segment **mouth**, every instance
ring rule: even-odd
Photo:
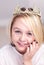
[[[27,43],[21,42],[17,42],[19,46],[20,45],[21,47],[25,47],[30,45]]]

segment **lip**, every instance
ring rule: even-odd
[[[21,42],[16,42],[21,46],[29,46],[29,44]]]
[[[24,44],[23,43],[17,42],[20,46],[24,46]]]

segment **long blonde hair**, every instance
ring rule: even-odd
[[[41,43],[39,44],[43,43],[44,40],[43,39],[44,35],[43,37],[43,29],[42,24],[41,17],[40,17],[37,15],[30,15],[32,16],[28,16],[27,19],[28,21],[29,19],[29,25],[30,25],[33,32],[37,41],[39,42],[37,43]]]

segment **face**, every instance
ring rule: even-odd
[[[14,23],[12,29],[12,35],[11,39],[13,43],[14,45],[15,43],[15,47],[17,50],[18,51],[21,53],[25,53],[28,46],[33,42],[35,38],[34,39],[34,35],[32,31],[30,25],[29,27],[29,23],[25,23],[27,22],[25,19],[21,18],[17,18]]]

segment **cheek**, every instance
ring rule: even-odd
[[[14,33],[12,33],[12,41],[15,42],[19,40],[19,36]]]
[[[13,44],[15,44],[16,46],[16,44],[18,40],[19,39],[15,36],[12,36],[12,40]]]
[[[34,38],[36,37],[32,36],[28,38],[28,42],[31,43],[36,39]]]

